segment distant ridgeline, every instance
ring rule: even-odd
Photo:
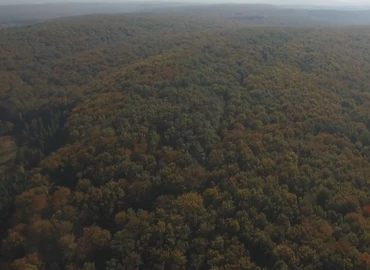
[[[209,6],[164,8],[127,15],[96,15],[64,19],[0,30],[0,269],[20,270],[165,269],[370,269],[370,64],[370,32],[368,27],[306,27],[319,24],[366,23],[365,11],[356,13],[337,11],[284,10],[271,6],[246,6],[219,5]],[[305,25],[305,27],[284,27],[280,25]]]
[[[58,18],[96,14],[109,14],[130,13],[153,14],[164,14],[175,13],[190,16],[221,18],[240,23],[250,25],[360,25],[370,25],[370,5],[368,10],[340,9],[335,10],[326,8],[297,6],[296,7],[287,5],[277,6],[265,4],[210,4],[206,5],[183,3],[144,2],[100,3],[70,3],[36,4],[10,5],[0,6],[0,27],[8,27],[26,24],[30,24]]]

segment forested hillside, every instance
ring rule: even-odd
[[[370,25],[370,6],[360,8],[332,8],[317,6],[299,6],[260,4],[212,4],[212,0],[208,4],[185,1],[168,2],[144,1],[116,1],[85,3],[69,3],[30,4],[8,5],[0,5],[0,27],[8,27],[20,25],[37,23],[58,18],[87,15],[96,14],[126,14],[130,13],[143,14],[161,14],[182,15],[213,18],[221,18],[228,21],[244,25],[282,25],[287,26],[360,25]]]
[[[151,8],[156,8],[176,6],[180,4],[155,2],[152,1],[148,2],[140,1],[136,2],[122,1],[118,1],[115,4],[113,1],[103,2],[97,2],[91,1],[86,3],[69,1],[63,3],[63,1],[55,1],[54,3],[26,4],[0,5],[0,25],[6,25],[10,26],[33,23],[64,17],[88,15],[95,14],[106,14],[129,13],[137,12]]]
[[[160,12],[169,11],[192,16],[201,16],[222,18],[247,25],[262,25],[301,26],[321,26],[325,25],[329,26],[336,25],[370,25],[370,6],[366,8],[353,10],[349,9],[323,8],[312,6],[311,8],[298,5],[294,7],[283,5],[257,4],[220,4],[204,5],[182,6],[175,6],[147,9],[142,10],[139,12]]]
[[[315,28],[284,27],[243,27],[228,21],[169,15],[138,15],[90,16],[0,30],[0,173],[1,269],[71,270],[177,269],[370,269],[370,33],[368,27]]]

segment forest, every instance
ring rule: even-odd
[[[16,270],[231,269],[282,270],[305,269],[370,269],[370,32],[367,26],[322,27],[254,26],[218,17],[169,13],[97,15],[62,19],[0,30],[0,269]]]
[[[216,4],[211,2],[219,0],[201,2],[192,1],[186,0],[173,2],[169,1],[146,0],[134,1],[116,1],[98,2],[94,1],[86,2],[70,2],[73,0],[65,2],[59,2],[43,4],[34,4],[0,5],[0,27],[11,27],[15,26],[41,22],[59,18],[100,14],[118,14],[165,15],[183,15],[202,18],[206,17],[214,19],[216,18],[242,25],[261,25],[270,26],[274,25],[289,26],[302,26],[365,25],[370,25],[370,5],[363,7],[339,6],[335,7],[317,6],[305,6],[301,5],[291,6],[286,4],[280,5],[285,2],[281,0],[279,5],[265,4]]]

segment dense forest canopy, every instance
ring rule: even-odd
[[[311,27],[253,26],[218,16],[195,16],[167,11],[159,14],[93,15],[0,30],[0,269],[18,270],[175,269],[370,269],[370,32],[368,27]]]
[[[51,3],[39,3],[37,2],[32,4],[32,0],[30,4],[4,5],[0,5],[0,25],[7,26],[35,23],[47,20],[65,17],[99,14],[108,14],[131,13],[143,12],[152,10],[155,11],[176,7],[185,7],[189,5],[185,3],[177,3],[158,1],[118,1],[98,2],[94,1],[88,2],[78,2],[68,1],[63,3],[63,1]],[[196,4],[192,4],[193,7]]]

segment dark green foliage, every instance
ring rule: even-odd
[[[7,226],[6,222],[12,212],[12,208],[14,197],[24,191],[28,184],[27,176],[23,173],[18,172],[8,172],[8,173],[1,175],[0,182],[0,222],[1,234],[3,235],[5,231]]]

